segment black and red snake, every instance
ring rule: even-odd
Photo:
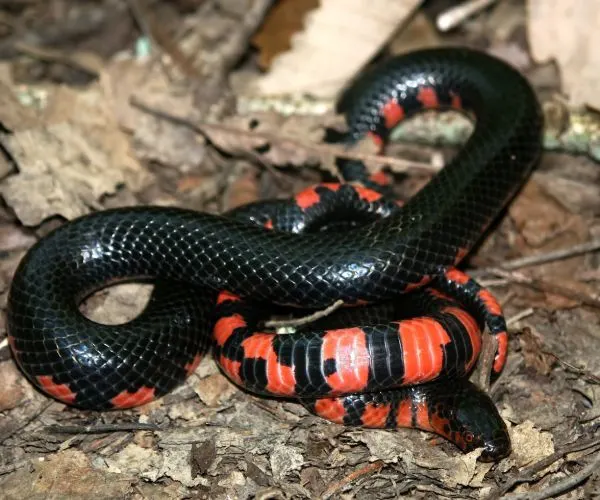
[[[483,326],[499,340],[493,370],[500,373],[507,355],[506,325],[498,303],[489,292],[455,268],[526,179],[540,152],[542,120],[537,98],[525,78],[505,63],[478,51],[456,48],[424,50],[393,58],[358,80],[344,103],[349,130],[341,142],[349,147],[368,135],[382,146],[396,123],[423,109],[454,108],[475,117],[475,131],[453,160],[402,208],[387,196],[379,175],[369,177],[363,164],[350,160],[341,166],[347,184],[330,183],[307,189],[293,199],[262,202],[219,215],[162,207],[126,208],[99,212],[71,221],[40,240],[22,260],[11,285],[8,306],[9,341],[17,363],[30,380],[48,394],[76,407],[95,409],[127,408],[165,394],[196,369],[201,356],[213,343],[215,358],[230,379],[253,392],[301,399],[316,413],[335,422],[376,427],[415,427],[440,433],[464,450],[483,447],[482,460],[497,460],[511,451],[507,429],[490,399],[463,380],[478,358]],[[130,323],[114,326],[97,324],[79,313],[79,302],[96,290],[121,279],[154,279],[156,289],[145,311]],[[280,307],[320,309],[340,300],[349,305],[335,316],[285,335],[260,330],[261,321]]]

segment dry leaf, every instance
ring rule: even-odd
[[[286,165],[303,166],[317,163],[320,158],[319,153],[311,149],[311,145],[321,140],[324,133],[321,117],[301,116],[294,116],[287,118],[275,115],[263,115],[261,119],[235,116],[228,118],[220,124],[202,124],[201,127],[213,143],[223,150],[236,154],[243,153],[253,156],[269,164],[280,166]]]
[[[280,0],[271,9],[264,21],[261,27],[252,38],[252,43],[260,49],[259,66],[263,69],[268,69],[273,59],[280,53],[287,51],[291,46],[291,38],[293,34],[301,30],[304,25],[304,18],[306,13],[311,11],[319,5],[319,0]]]
[[[278,94],[308,93],[324,97],[335,96],[360,69],[375,55],[419,4],[421,0],[373,0],[366,2],[362,0],[322,0],[319,8],[312,11],[305,17],[306,30],[293,37],[291,50],[278,56],[273,62],[270,72],[256,82],[257,93],[269,95]]]
[[[237,391],[236,386],[228,380],[225,376],[220,373],[217,373],[201,379],[196,383],[194,385],[194,390],[204,404],[210,407],[215,407],[230,399]]]
[[[518,337],[521,349],[526,366],[534,369],[538,373],[545,376],[549,375],[556,361],[555,357],[544,352],[544,345],[539,336],[530,328],[526,327]]]
[[[555,452],[552,434],[550,433],[536,429],[533,422],[528,420],[510,429],[510,433],[513,450],[512,454],[506,461],[514,463],[519,467],[523,467],[538,461],[547,456]]]
[[[555,60],[560,67],[564,91],[569,97],[573,105],[586,104],[600,110],[600,95],[598,91],[600,87],[600,53],[597,49],[600,44],[600,3],[595,1],[548,0],[528,0],[528,14],[529,24],[528,31],[530,48],[533,56],[540,63]]]
[[[173,124],[165,120],[150,115],[131,105],[131,99],[135,98],[149,107],[168,110],[170,114],[187,117],[193,108],[193,92],[182,92],[174,86],[160,65],[149,65],[128,59],[114,61],[108,65],[102,75],[101,82],[120,126],[131,132],[133,136],[132,143],[138,159],[169,166],[187,172],[204,161],[205,155],[205,147],[203,138],[191,129]]]
[[[509,207],[509,212],[516,225],[520,235],[524,238],[524,242],[517,241],[521,246],[522,253],[528,253],[530,247],[542,252],[553,250],[586,241],[588,237],[588,230],[587,225],[581,217],[570,213],[552,197],[548,195],[535,178],[527,183],[520,194]],[[564,261],[560,265],[564,270]]]
[[[4,412],[17,406],[25,397],[25,392],[22,385],[18,382],[24,382],[23,378],[19,372],[15,364],[10,360],[6,362],[0,363],[0,379],[2,382],[0,389],[0,412]]]
[[[6,178],[0,186],[0,192],[25,225],[38,225],[46,218],[58,215],[71,219],[89,212],[91,208],[99,208],[99,199],[105,195],[114,193],[119,185],[128,185],[134,190],[139,190],[151,179],[130,153],[128,138],[120,129],[106,102],[106,96],[97,85],[92,85],[83,91],[77,91],[60,86],[49,98],[49,103],[40,122],[26,129],[17,130],[14,134],[5,138],[4,144],[18,165],[19,173]]]
[[[26,467],[7,477],[2,484],[2,498],[28,498],[32,499],[51,498],[124,498],[132,495],[131,486],[135,477],[124,474],[113,474],[97,470],[92,465],[89,458],[85,453],[75,450],[67,450],[62,452],[45,456],[37,460],[32,460],[32,468]]]

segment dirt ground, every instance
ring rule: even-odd
[[[570,35],[581,42],[585,18],[597,19],[600,13],[573,14],[542,18],[531,1],[504,0],[457,20],[454,29],[439,30],[435,23],[456,1],[396,1],[387,18],[359,18],[378,35],[358,40],[351,57],[331,65],[336,79],[327,95],[291,97],[285,90],[285,65],[296,67],[296,94],[312,93],[310,79],[316,72],[277,57],[332,50],[331,28],[316,34],[327,4],[347,37],[354,33],[357,16],[343,17],[351,8],[332,1],[144,0],[15,0],[0,3],[0,123],[0,140],[4,154],[0,160],[0,308],[4,311],[12,276],[20,260],[35,241],[66,220],[104,208],[153,204],[219,212],[259,199],[289,196],[335,172],[332,147],[322,141],[327,127],[343,127],[343,120],[328,109],[336,95],[365,64],[421,46],[461,44],[490,51],[517,66],[532,81],[546,112],[545,150],[539,166],[525,187],[463,267],[499,297],[511,327],[509,363],[489,392],[510,429],[514,453],[496,465],[477,462],[478,451],[466,455],[434,435],[412,430],[385,431],[348,428],[318,419],[296,403],[255,397],[234,387],[207,358],[182,387],[159,400],[133,410],[97,413],[75,410],[42,395],[29,384],[15,366],[6,337],[5,314],[0,314],[0,498],[203,498],[210,499],[557,498],[600,498],[600,120],[595,102],[593,60],[584,49],[569,59],[551,44]],[[396,175],[398,194],[408,198],[450,158],[471,130],[468,120],[453,114],[420,116],[402,129],[382,160]],[[135,316],[146,303],[151,286],[127,283],[99,292],[83,306],[88,317],[117,324]],[[372,0],[369,10],[385,9],[386,0]],[[354,153],[373,162],[373,150]]]

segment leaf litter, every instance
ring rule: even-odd
[[[496,498],[507,491],[536,493],[583,470],[598,451],[598,390],[600,317],[591,299],[598,294],[599,253],[572,253],[557,261],[535,263],[498,275],[491,272],[520,256],[538,257],[600,238],[598,215],[600,171],[588,158],[547,152],[534,176],[468,264],[485,279],[491,279],[509,317],[516,316],[507,368],[491,391],[510,429],[515,453],[496,466],[476,462],[477,452],[465,455],[430,434],[410,430],[388,431],[349,429],[320,420],[293,403],[254,397],[237,389],[222,376],[211,359],[204,360],[186,384],[160,400],[134,410],[98,414],[71,410],[42,396],[20,375],[9,355],[4,319],[0,322],[0,431],[0,487],[7,498],[118,498],[131,496],[157,498],[371,498],[410,497]],[[243,95],[222,82],[250,75],[259,86],[275,80],[283,92],[294,92],[285,78],[277,82],[277,53],[289,47],[283,61],[305,60],[306,46],[328,34],[311,35],[318,25],[319,7],[310,6],[300,41],[292,43],[284,28],[272,38],[263,36],[259,45],[266,77],[259,74],[247,45],[267,2],[255,2],[253,9],[240,9],[236,2],[193,0],[149,5],[131,0],[132,12],[114,17],[108,0],[93,9],[64,1],[72,16],[53,19],[57,26],[89,25],[110,17],[124,34],[120,47],[106,45],[111,32],[106,26],[82,39],[66,37],[62,47],[44,30],[39,30],[38,50],[27,52],[24,76],[22,48],[12,35],[13,56],[0,64],[0,81],[3,87],[2,142],[8,156],[0,164],[0,306],[4,307],[11,276],[28,245],[64,220],[107,207],[147,204],[175,205],[216,212],[256,199],[289,195],[320,179],[324,170],[335,177],[334,151],[322,142],[328,127],[340,127],[339,116],[282,116],[267,112],[239,116],[227,102]],[[338,61],[341,74],[353,75],[364,65],[366,52],[375,55],[387,42],[396,53],[421,45],[444,44],[448,39],[478,46],[484,26],[496,53],[536,76],[520,34],[529,24],[544,25],[518,6],[504,3],[473,15],[449,36],[435,31],[433,22],[439,13],[426,7],[410,20],[405,16],[417,6],[409,1],[398,7],[396,25],[406,24],[397,37],[382,31],[374,40],[362,33],[356,61]],[[403,194],[410,195],[435,171],[431,159],[438,154],[447,161],[454,148],[391,146],[388,151]],[[85,313],[101,322],[124,322],[143,308],[151,286],[130,284],[100,292],[85,304]],[[22,16],[31,31],[47,4],[33,1],[8,15]],[[597,475],[589,474],[576,486],[578,494],[591,496],[600,489]],[[132,40],[143,35],[155,40],[150,55],[134,54]],[[352,28],[357,19],[338,7],[338,22]],[[218,79],[199,78],[205,65],[222,69]],[[556,49],[539,38],[534,53],[544,54]],[[515,273],[522,273],[534,283],[515,280]],[[138,33],[129,15],[146,28]],[[349,154],[373,156],[369,148]],[[344,77],[331,88],[343,88]],[[565,283],[578,293],[565,293]],[[560,82],[549,81],[556,92]]]

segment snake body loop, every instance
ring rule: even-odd
[[[453,160],[400,210],[380,194],[378,176],[369,176],[361,162],[346,162],[342,170],[347,181],[361,181],[372,189],[327,185],[307,190],[288,202],[276,201],[220,215],[163,207],[125,208],[94,213],[69,222],[39,241],[26,255],[13,278],[8,305],[9,340],[17,362],[30,379],[49,394],[75,406],[98,409],[133,406],[165,393],[192,371],[210,342],[206,326],[212,322],[214,303],[198,301],[193,295],[214,297],[224,289],[217,307],[216,350],[225,372],[238,383],[270,394],[331,398],[354,392],[409,385],[410,363],[422,365],[415,382],[444,379],[449,372],[465,375],[476,357],[476,330],[485,324],[500,343],[494,370],[501,370],[506,354],[506,327],[499,306],[487,291],[454,269],[527,178],[540,152],[542,119],[536,96],[523,76],[503,62],[479,52],[463,49],[434,49],[398,56],[358,80],[343,103],[349,130],[342,141],[350,147],[367,135],[383,145],[395,124],[421,110],[451,108],[467,112],[475,118],[475,131]],[[369,332],[364,328],[334,337],[327,329],[320,335],[299,332],[285,343],[268,334],[259,338],[242,313],[233,309],[247,298],[259,303],[323,309],[339,299],[348,304],[378,303],[427,286],[437,294],[437,313],[424,314],[409,335],[406,323],[398,323],[395,333]],[[465,435],[445,423],[450,413],[439,410],[446,405],[448,385],[405,390],[397,399],[379,395],[375,400],[351,399],[311,403],[313,410],[340,422],[366,424],[376,413],[392,426],[407,424],[436,430],[468,450]],[[150,278],[160,284],[146,311],[132,322],[117,326],[99,325],[82,316],[77,304],[90,293],[118,280]],[[346,209],[365,213],[365,223],[342,230],[303,231],[303,217],[335,214]],[[432,350],[426,359],[407,348],[421,334]],[[358,370],[347,340],[357,344],[359,357],[367,357],[364,372]],[[439,342],[428,334],[441,326]],[[489,451],[492,458],[506,452],[506,444],[500,452]],[[303,362],[292,353],[303,351]]]

